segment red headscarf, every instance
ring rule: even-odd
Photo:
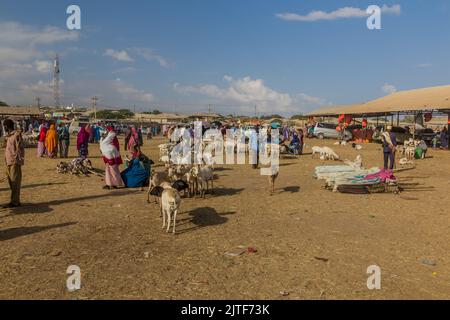
[[[42,126],[40,131],[38,141],[41,142],[45,142],[47,128],[46,130],[45,126]]]

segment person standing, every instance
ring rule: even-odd
[[[15,130],[14,123],[11,119],[5,119],[4,124],[6,135],[6,147],[5,152],[6,172],[8,181],[11,191],[10,203],[4,206],[4,208],[13,208],[21,206],[20,199],[20,194],[22,175],[22,167],[24,164],[24,148],[21,130]]]
[[[116,189],[124,186],[119,167],[123,162],[120,153],[120,149],[119,142],[113,128],[108,126],[108,133],[106,137],[100,140],[100,149],[102,153],[104,162],[106,167],[105,170],[105,184],[104,189]]]
[[[387,126],[387,130],[386,131],[382,133],[383,148],[384,160],[384,169],[387,170],[392,170],[394,169],[395,157],[396,148],[397,144],[396,137],[395,133],[392,132],[392,126]]]
[[[61,123],[58,129],[59,146],[60,158],[68,158],[69,147],[70,141],[70,136],[68,126]]]
[[[41,125],[40,128],[40,132],[38,137],[37,156],[40,157],[44,157],[45,153],[45,146],[46,130],[45,126]]]
[[[125,142],[125,148],[123,149],[127,150],[128,148],[129,141],[131,137],[131,133],[132,134],[130,126],[127,126],[125,132],[125,139],[124,144]]]
[[[77,137],[77,148],[79,155],[79,157],[83,158],[87,158],[88,154],[88,148],[90,135],[87,131],[85,127],[81,127]]]
[[[127,150],[133,159],[138,158],[138,157],[140,153],[140,148],[138,132],[134,126],[132,126],[131,129],[131,133],[130,137],[128,141]]]
[[[448,149],[449,144],[449,140],[447,128],[445,127],[444,126],[440,133],[440,148],[443,149]]]
[[[300,127],[298,136],[299,138],[299,155],[302,155],[303,154],[304,140],[304,133],[303,128],[302,130]]]
[[[55,124],[51,124],[49,129],[48,129],[46,134],[45,145],[47,152],[48,157],[50,158],[54,158],[57,156],[58,146],[58,136],[55,128]]]

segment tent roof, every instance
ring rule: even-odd
[[[412,90],[402,91],[391,94],[381,98],[370,101],[366,103],[344,106],[338,106],[330,108],[320,109],[309,113],[308,116],[328,116],[342,114],[360,114],[364,115],[375,114],[381,114],[395,112],[401,112],[427,110],[450,110],[450,85],[445,86],[433,87]]]
[[[42,114],[38,107],[0,107],[0,115],[13,116],[38,116]]]

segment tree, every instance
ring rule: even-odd
[[[154,110],[153,110],[152,114],[157,115],[162,113],[158,110],[156,109]]]
[[[5,103],[6,102],[0,101],[0,107],[6,107],[9,105]]]
[[[293,120],[303,120],[307,119],[307,117],[301,114],[297,115],[295,115],[290,118]]]
[[[96,116],[100,119],[118,119],[120,120],[134,117],[134,113],[127,109],[121,109],[119,110],[98,110]],[[92,113],[91,112],[90,117],[94,117],[95,115],[96,114]]]

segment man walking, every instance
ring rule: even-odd
[[[389,165],[389,170],[394,170],[395,155],[397,143],[395,133],[392,132],[392,126],[387,126],[387,131],[382,133],[383,146],[384,160],[384,169],[387,170],[388,168],[388,163]]]
[[[6,172],[11,191],[11,199],[9,204],[4,206],[4,208],[14,208],[20,206],[20,194],[22,175],[22,167],[24,164],[24,148],[21,130],[15,130],[14,123],[11,119],[6,119],[4,123],[6,134],[6,147],[5,152]]]

